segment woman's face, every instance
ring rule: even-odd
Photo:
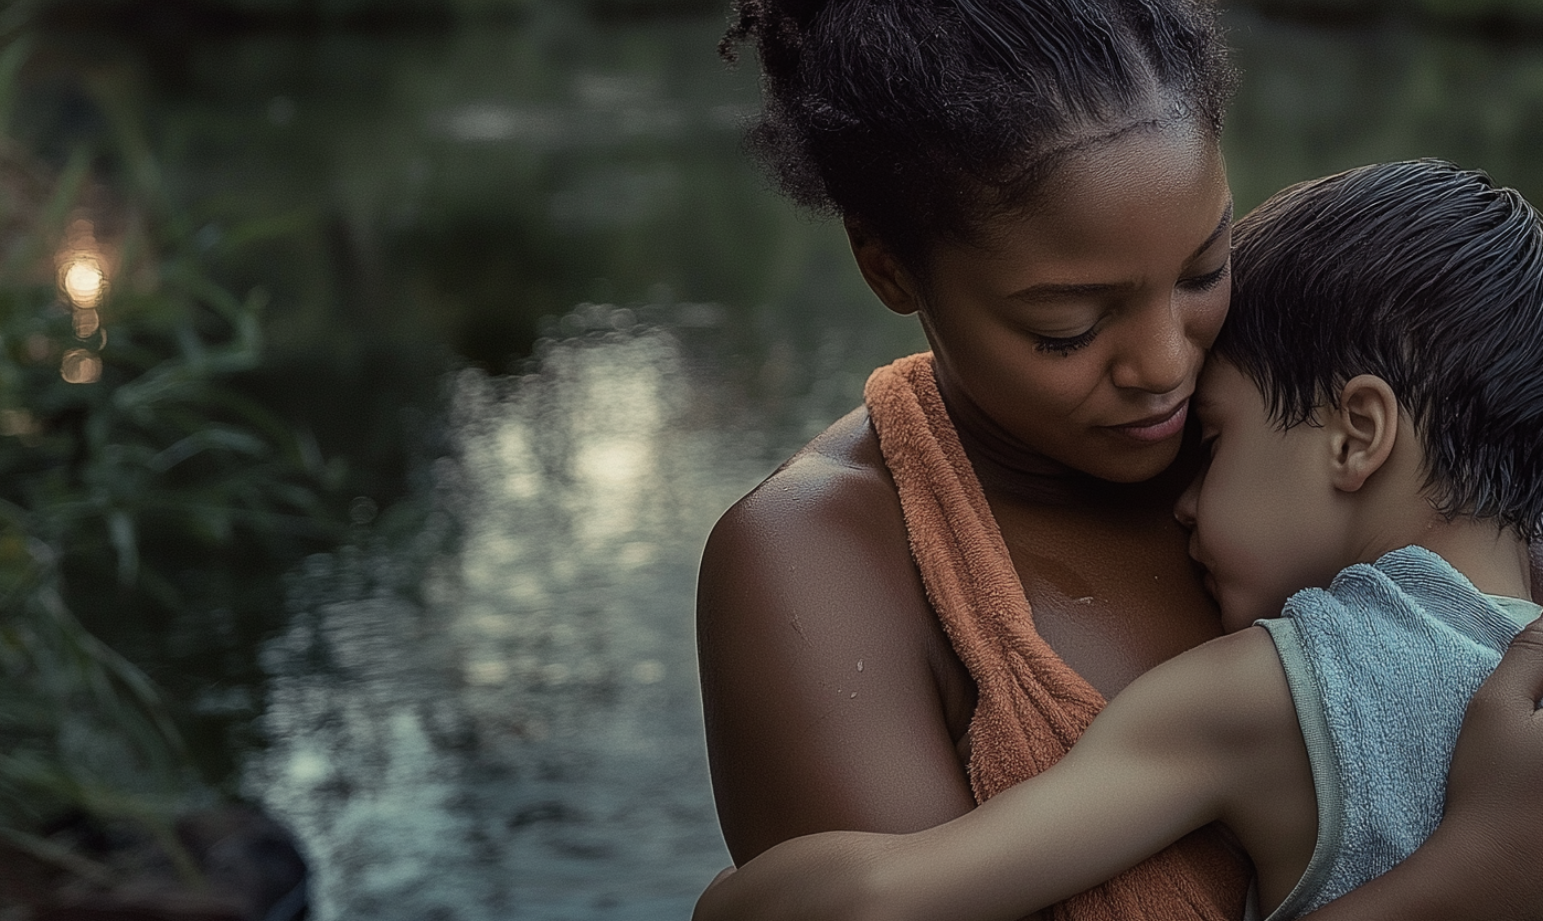
[[[1230,295],[1231,198],[1218,145],[1208,131],[1182,125],[1135,129],[1076,153],[1052,174],[1030,211],[992,226],[986,246],[942,245],[935,250],[917,307],[936,358],[940,383],[948,400],[1002,447],[1039,455],[1107,480],[1134,483],[1160,474],[1177,456],[1192,392],[1205,356],[1224,319]]]

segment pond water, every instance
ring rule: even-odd
[[[683,920],[701,886],[728,861],[715,822],[702,743],[691,623],[696,559],[715,517],[806,439],[857,402],[868,369],[921,346],[915,328],[881,309],[847,265],[838,232],[803,220],[770,194],[737,150],[737,124],[755,103],[752,72],[726,73],[712,53],[721,18],[594,24],[551,14],[524,26],[462,35],[260,36],[143,57],[123,73],[155,107],[175,192],[213,214],[277,221],[229,270],[275,290],[274,344],[295,382],[274,397],[320,426],[323,441],[389,467],[376,492],[355,501],[355,545],[308,560],[287,579],[287,603],[245,653],[256,666],[239,690],[262,742],[242,754],[239,784],[297,830],[315,866],[315,919]],[[1240,212],[1288,182],[1375,160],[1439,154],[1481,168],[1543,200],[1543,50],[1420,33],[1397,25],[1324,30],[1237,14],[1230,19],[1243,77],[1226,144]],[[210,217],[210,240],[235,232],[232,219]]]
[[[832,336],[812,363],[766,371],[829,388],[795,387],[801,426],[781,427],[706,356],[721,355],[723,310],[703,303],[638,310],[591,306],[565,319],[592,332],[544,344],[530,374],[497,379],[472,369],[454,376],[446,413],[454,435],[454,452],[434,468],[440,510],[459,527],[455,552],[437,556],[397,547],[314,559],[293,580],[293,620],[262,652],[272,678],[261,726],[273,744],[248,764],[248,787],[299,831],[319,866],[316,894],[320,918],[686,918],[695,892],[729,860],[716,829],[702,745],[690,612],[695,560],[716,515],[766,473],[788,446],[850,402],[855,372],[878,353]]]

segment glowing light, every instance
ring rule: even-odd
[[[95,309],[104,300],[109,284],[111,258],[96,238],[94,225],[91,220],[81,217],[71,223],[66,233],[66,238],[55,257],[59,290],[63,297],[76,308]]]
[[[41,426],[31,413],[23,409],[0,410],[0,435],[18,437],[36,434],[41,431]]]
[[[28,358],[39,363],[49,360],[54,354],[54,346],[47,336],[40,333],[35,333],[28,336],[25,342],[25,348]]]
[[[97,310],[93,308],[78,308],[73,313],[72,319],[75,336],[80,339],[87,339],[98,331],[101,325],[100,316]]]
[[[93,383],[100,379],[103,364],[97,355],[87,349],[71,349],[64,353],[61,364],[61,374],[65,381],[75,384],[84,384]]]
[[[73,333],[78,340],[92,340],[93,348],[68,348],[60,358],[60,374],[67,382],[81,384],[93,383],[101,379],[102,367],[99,351],[106,343],[106,334],[99,308],[106,298],[114,258],[97,240],[93,222],[85,217],[77,217],[68,227],[65,240],[55,256],[58,288],[62,299],[73,307],[71,315]],[[29,340],[28,351],[36,358],[42,358],[45,350]],[[53,352],[50,345],[45,351]]]
[[[76,307],[84,309],[93,309],[101,302],[106,286],[106,276],[99,262],[90,254],[76,254],[60,271],[60,285],[65,295]]]

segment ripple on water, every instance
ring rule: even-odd
[[[455,440],[454,467],[439,467],[441,530],[425,529],[416,545],[316,558],[296,577],[291,627],[264,651],[271,682],[263,725],[272,746],[249,767],[249,787],[298,829],[317,865],[317,918],[677,919],[687,917],[696,893],[728,859],[716,826],[702,747],[691,618],[695,563],[714,518],[743,491],[765,461],[739,456],[729,434],[687,425],[693,385],[670,334],[641,327],[627,334],[553,342],[532,374],[504,381],[468,371],[455,378],[449,415]]]

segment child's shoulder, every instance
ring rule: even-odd
[[[1205,773],[1212,778],[1215,793],[1221,800],[1246,787],[1248,777],[1292,745],[1302,746],[1290,689],[1273,641],[1263,628],[1255,626],[1206,642],[1144,673],[1108,704],[1076,747],[1096,738],[1098,747],[1112,747],[1132,758]]]
[[[1317,815],[1312,770],[1285,672],[1270,633],[1256,625],[1207,642],[1151,670],[1111,703],[1108,714],[1124,724],[1112,728],[1141,737],[1136,746],[1154,752],[1144,758],[1204,777],[1215,815],[1235,834],[1255,862],[1262,894],[1271,905],[1282,899],[1305,869],[1314,849]]]
[[[1143,732],[1166,737],[1178,734],[1178,744],[1217,750],[1253,751],[1279,737],[1282,732],[1296,732],[1295,712],[1275,645],[1264,628],[1254,626],[1211,640],[1158,666],[1136,681],[1111,704],[1111,715],[1129,704],[1133,710],[1146,711],[1138,717]],[[1174,744],[1174,738],[1154,739],[1155,743]]]

